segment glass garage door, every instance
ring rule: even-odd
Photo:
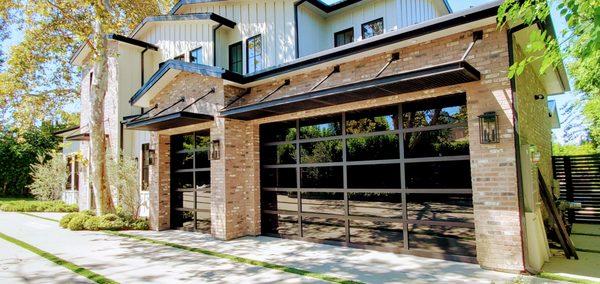
[[[172,207],[171,222],[173,228],[195,231],[210,232],[210,162],[208,158],[210,135],[209,131],[196,132],[182,135],[171,136],[171,165],[172,169],[171,174],[171,201]]]
[[[475,243],[465,94],[384,107],[261,125],[261,181],[262,231],[266,235],[368,248],[469,261],[475,261]]]

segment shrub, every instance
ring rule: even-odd
[[[88,210],[82,212],[67,214],[60,221],[61,227],[70,229],[71,230],[88,230],[92,231],[107,230],[147,230],[149,227],[148,221],[144,219],[135,219],[131,217],[124,217],[114,214],[108,214],[100,216],[94,216],[93,212]]]
[[[59,223],[61,228],[68,228],[68,225],[72,219],[76,216],[77,216],[82,213],[76,212],[72,213],[70,213],[62,217]]]
[[[78,209],[77,205],[69,205],[61,201],[47,201],[25,200],[18,200],[4,201],[0,200],[0,210],[10,212],[76,212]]]
[[[85,228],[85,224],[87,220],[93,217],[86,214],[78,214],[72,218],[69,222],[68,225],[68,229],[75,231],[82,230],[86,229]]]
[[[31,175],[33,182],[28,187],[36,198],[36,199],[45,201],[52,200],[60,200],[62,193],[66,186],[68,175],[66,170],[67,166],[67,161],[60,152],[53,152],[48,155],[49,159],[46,159],[46,155],[39,155],[37,159],[37,163],[31,166]]]
[[[116,198],[117,204],[121,207],[120,216],[127,215],[137,219],[140,206],[140,201],[139,190],[140,186],[139,179],[134,173],[139,172],[138,167],[138,163],[135,157],[125,154],[122,155],[117,158],[113,158],[109,151],[106,161],[107,174],[109,181],[111,191]]]

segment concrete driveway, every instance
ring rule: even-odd
[[[123,283],[175,283],[186,282],[215,283],[322,283],[319,279],[236,261],[218,256],[213,256],[134,239],[110,235],[102,232],[74,232],[62,229],[55,222],[21,214],[0,212],[0,232],[111,279]],[[517,275],[483,270],[477,265],[387,253],[264,237],[249,237],[226,242],[217,240],[205,234],[176,231],[149,232],[126,232],[152,240],[158,240],[245,258],[336,277],[367,283],[511,283],[517,279]],[[88,282],[88,280],[0,238],[0,283]],[[527,283],[547,283],[546,280],[530,277],[519,277]],[[56,220],[61,215],[39,214]]]

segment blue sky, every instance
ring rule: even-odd
[[[470,7],[480,5],[491,1],[489,0],[447,0],[454,12],[466,9]],[[5,55],[9,52],[10,47],[21,40],[22,36],[22,32],[17,32],[13,30],[9,39],[5,40],[2,45]],[[562,36],[561,32],[566,26],[565,21],[553,10],[553,20],[559,41]],[[560,112],[560,107],[564,105],[575,98],[570,92],[563,95],[555,96],[549,99],[553,99],[556,101]],[[578,141],[563,141],[564,123],[563,127],[554,131],[556,138],[562,143],[575,143]],[[68,106],[69,110],[76,110],[79,108],[74,106]],[[325,2],[336,2],[340,0],[322,0]]]

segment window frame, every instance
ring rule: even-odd
[[[243,41],[239,41],[228,46],[228,70],[239,74],[242,74],[244,69],[243,66],[244,62],[243,47]],[[240,53],[239,61],[234,62],[232,56],[232,49],[239,47],[239,55]],[[240,67],[238,72],[233,71],[233,64],[238,64],[239,62]]]
[[[361,36],[363,40],[366,39],[386,33],[385,32],[384,18],[382,17],[380,17],[380,18],[369,21],[362,24],[361,25]],[[377,34],[370,37],[365,37],[365,26],[378,22],[381,21],[382,25],[382,32],[381,34]]]
[[[350,27],[350,28],[345,29],[334,33],[334,47],[337,47],[349,44],[353,42],[354,42],[354,27]],[[351,32],[351,37],[352,35],[351,41],[340,45],[337,44],[337,37],[338,35],[348,33],[346,32]]]
[[[202,54],[202,46],[198,47],[189,51],[188,55],[189,57],[189,62],[191,63],[198,64],[202,64],[201,56]],[[200,53],[198,57],[198,62],[192,62],[193,58],[195,58],[192,54],[197,51],[201,52]]]
[[[257,34],[257,35],[250,37],[246,39],[246,73],[252,73],[257,72],[263,69],[262,66],[262,61],[261,64],[261,68],[259,69],[256,68],[256,64],[253,66],[255,66],[254,70],[250,71],[250,64],[249,64],[251,57],[250,59],[249,53],[250,49],[249,47],[249,43],[251,40],[260,39],[261,43],[260,52],[261,58],[262,60],[262,36],[261,34]],[[253,58],[256,58],[257,53],[256,52],[257,48],[254,48],[255,52],[254,54],[255,54]]]

